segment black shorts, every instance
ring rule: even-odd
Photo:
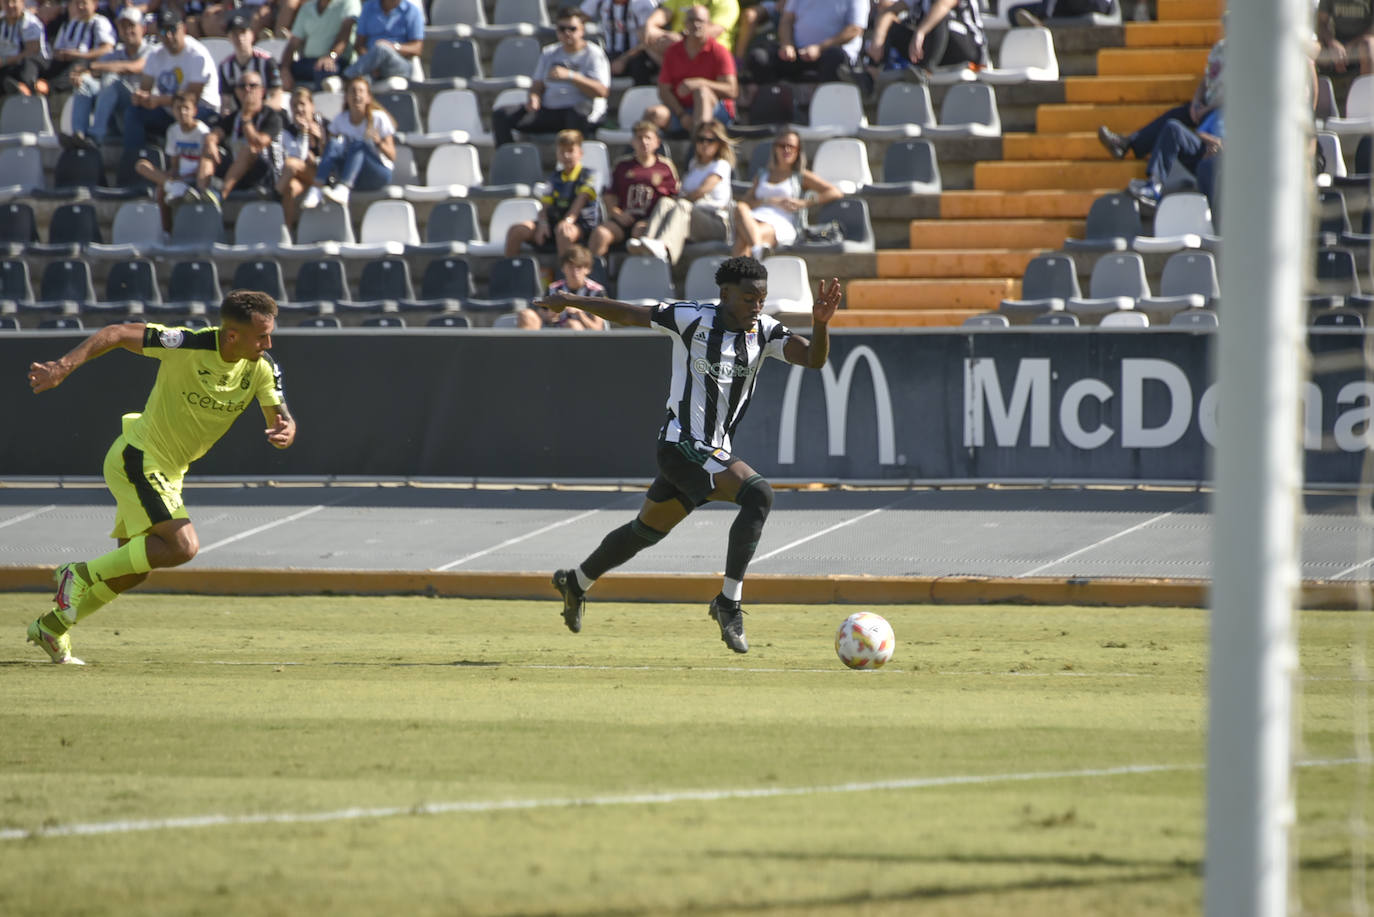
[[[716,487],[714,475],[723,471],[736,459],[727,451],[700,443],[673,443],[660,441],[657,450],[658,475],[652,483],[646,495],[652,502],[663,502],[676,498],[689,510],[708,502]]]

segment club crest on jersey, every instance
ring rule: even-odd
[[[165,329],[159,332],[159,340],[162,346],[169,349],[176,348],[182,344],[184,339],[184,332],[180,329]]]

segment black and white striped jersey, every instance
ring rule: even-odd
[[[724,318],[716,305],[688,301],[662,303],[652,310],[651,327],[673,338],[671,385],[667,402],[667,416],[659,438],[666,442],[689,442],[730,451],[732,436],[748,406],[765,356],[785,361],[783,348],[792,331],[772,317],[763,315],[751,331],[731,331],[724,328]]]
[[[86,20],[68,19],[60,28],[52,44],[53,50],[71,50],[88,51],[104,45],[114,45],[117,40],[114,28],[105,17],[97,14]]]

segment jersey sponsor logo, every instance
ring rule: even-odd
[[[715,379],[746,378],[752,375],[755,368],[745,362],[722,361],[714,364],[704,358],[698,358],[693,361],[693,369],[700,374],[709,375]]]
[[[243,412],[248,404],[247,400],[240,402],[224,402],[204,393],[194,392],[183,392],[184,396],[188,405],[213,412],[222,412],[234,414]]]
[[[177,348],[183,343],[184,337],[184,332],[180,329],[166,329],[159,332],[159,340],[163,348],[172,349]]]

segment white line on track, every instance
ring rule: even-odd
[[[556,522],[519,536],[511,538],[491,547],[466,555],[433,569],[437,572],[445,571],[481,557],[563,526],[576,522],[600,512],[602,508],[596,508],[566,519]]]
[[[962,775],[906,778],[826,785],[715,790],[705,789],[568,797],[458,801],[382,807],[358,807],[324,812],[220,814],[51,825],[28,830],[12,828],[0,829],[0,841],[43,838],[102,835],[193,828],[224,827],[263,824],[303,824],[422,815],[471,814],[524,810],[656,805],[690,802],[709,802],[920,789],[1048,780],[1097,778],[1203,770],[1202,764],[1145,764],[1093,769],[984,775]],[[1298,767],[1331,767],[1357,763],[1357,758],[1299,762]]]
[[[1346,568],[1333,575],[1331,579],[1340,579],[1363,569],[1374,563],[1374,558],[1372,558]]]
[[[754,557],[752,563],[756,564],[771,558],[817,538],[864,520],[910,500],[912,496],[907,496],[881,507],[871,510],[860,515],[833,525],[787,544],[765,554]]]
[[[1195,500],[1174,510],[1161,514],[1130,527],[1033,569],[1016,575],[1014,578],[1022,578],[1034,576],[1057,565],[1156,523],[1190,508],[1201,501]]]
[[[57,505],[48,505],[1,522],[0,523],[0,528],[26,521],[44,513],[48,512],[57,508]]]
[[[333,504],[321,504],[306,509],[277,520],[247,530],[200,548],[198,553],[203,554],[215,549],[241,540],[271,529],[297,520],[308,516],[320,511]]]

